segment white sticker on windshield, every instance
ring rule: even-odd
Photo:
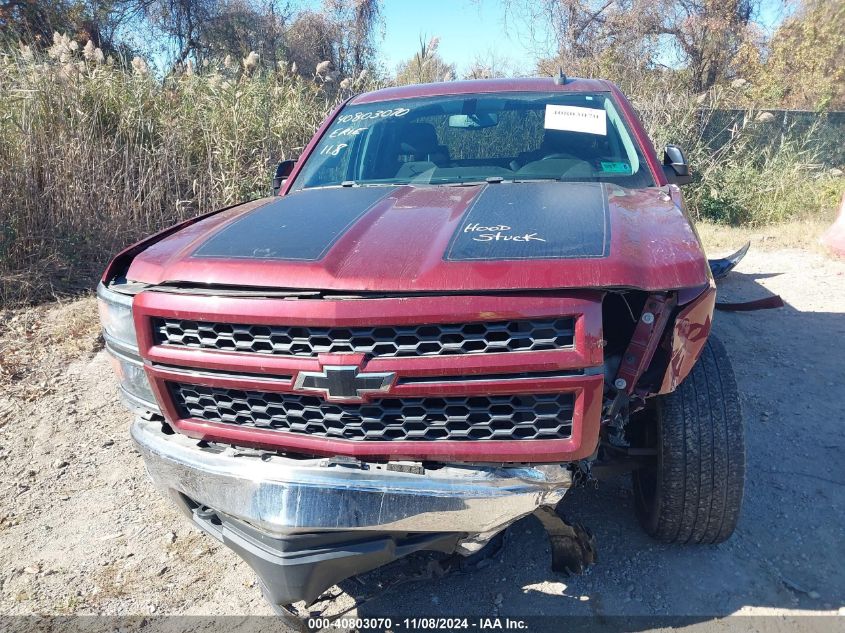
[[[605,109],[597,109],[573,106],[547,104],[545,110],[545,116],[544,125],[545,129],[579,132],[605,136],[607,134],[606,113]]]

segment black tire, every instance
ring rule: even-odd
[[[636,514],[645,531],[657,540],[668,543],[720,543],[729,538],[734,531],[740,514],[745,478],[745,457],[744,428],[735,378],[724,345],[711,335],[700,358],[688,376],[674,392],[654,399],[652,408],[645,417],[637,421],[641,445],[657,447],[655,463],[633,472],[633,486]]]

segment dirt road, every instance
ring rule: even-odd
[[[845,613],[845,388],[845,265],[806,251],[751,252],[719,289],[722,300],[747,300],[778,292],[787,303],[786,308],[745,314],[717,313],[715,331],[725,341],[736,369],[748,430],[748,481],[743,515],[735,538],[720,546],[678,547],[656,544],[641,532],[634,518],[629,481],[621,480],[594,490],[575,490],[566,501],[568,513],[593,529],[599,543],[599,563],[585,576],[567,579],[551,573],[545,535],[533,518],[511,528],[503,553],[475,573],[404,584],[363,605],[359,614],[414,614],[584,614],[677,614],[710,616],[737,613]],[[230,552],[196,530],[152,488],[128,436],[128,416],[118,403],[107,357],[96,345],[93,299],[0,316],[0,360],[4,385],[0,400],[0,613],[203,614],[270,614],[249,568]],[[343,584],[348,593],[358,586],[354,581]],[[338,604],[352,605],[347,594]]]

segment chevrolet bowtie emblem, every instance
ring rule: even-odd
[[[357,366],[325,366],[322,372],[299,372],[294,385],[296,390],[323,394],[327,400],[361,400],[364,393],[384,392],[389,389],[395,376],[393,372],[379,373],[372,373],[360,372]]]

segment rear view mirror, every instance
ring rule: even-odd
[[[477,129],[495,126],[498,124],[498,113],[481,113],[479,114],[461,114],[451,115],[448,120],[448,124],[450,128],[473,129]]]
[[[669,144],[664,148],[663,169],[667,179],[670,184],[675,184],[679,186],[687,184],[691,182],[691,176],[687,159],[682,149],[676,145]]]
[[[273,180],[272,185],[273,195],[278,195],[280,189],[292,172],[297,160],[288,159],[290,160],[284,160],[278,163]]]

